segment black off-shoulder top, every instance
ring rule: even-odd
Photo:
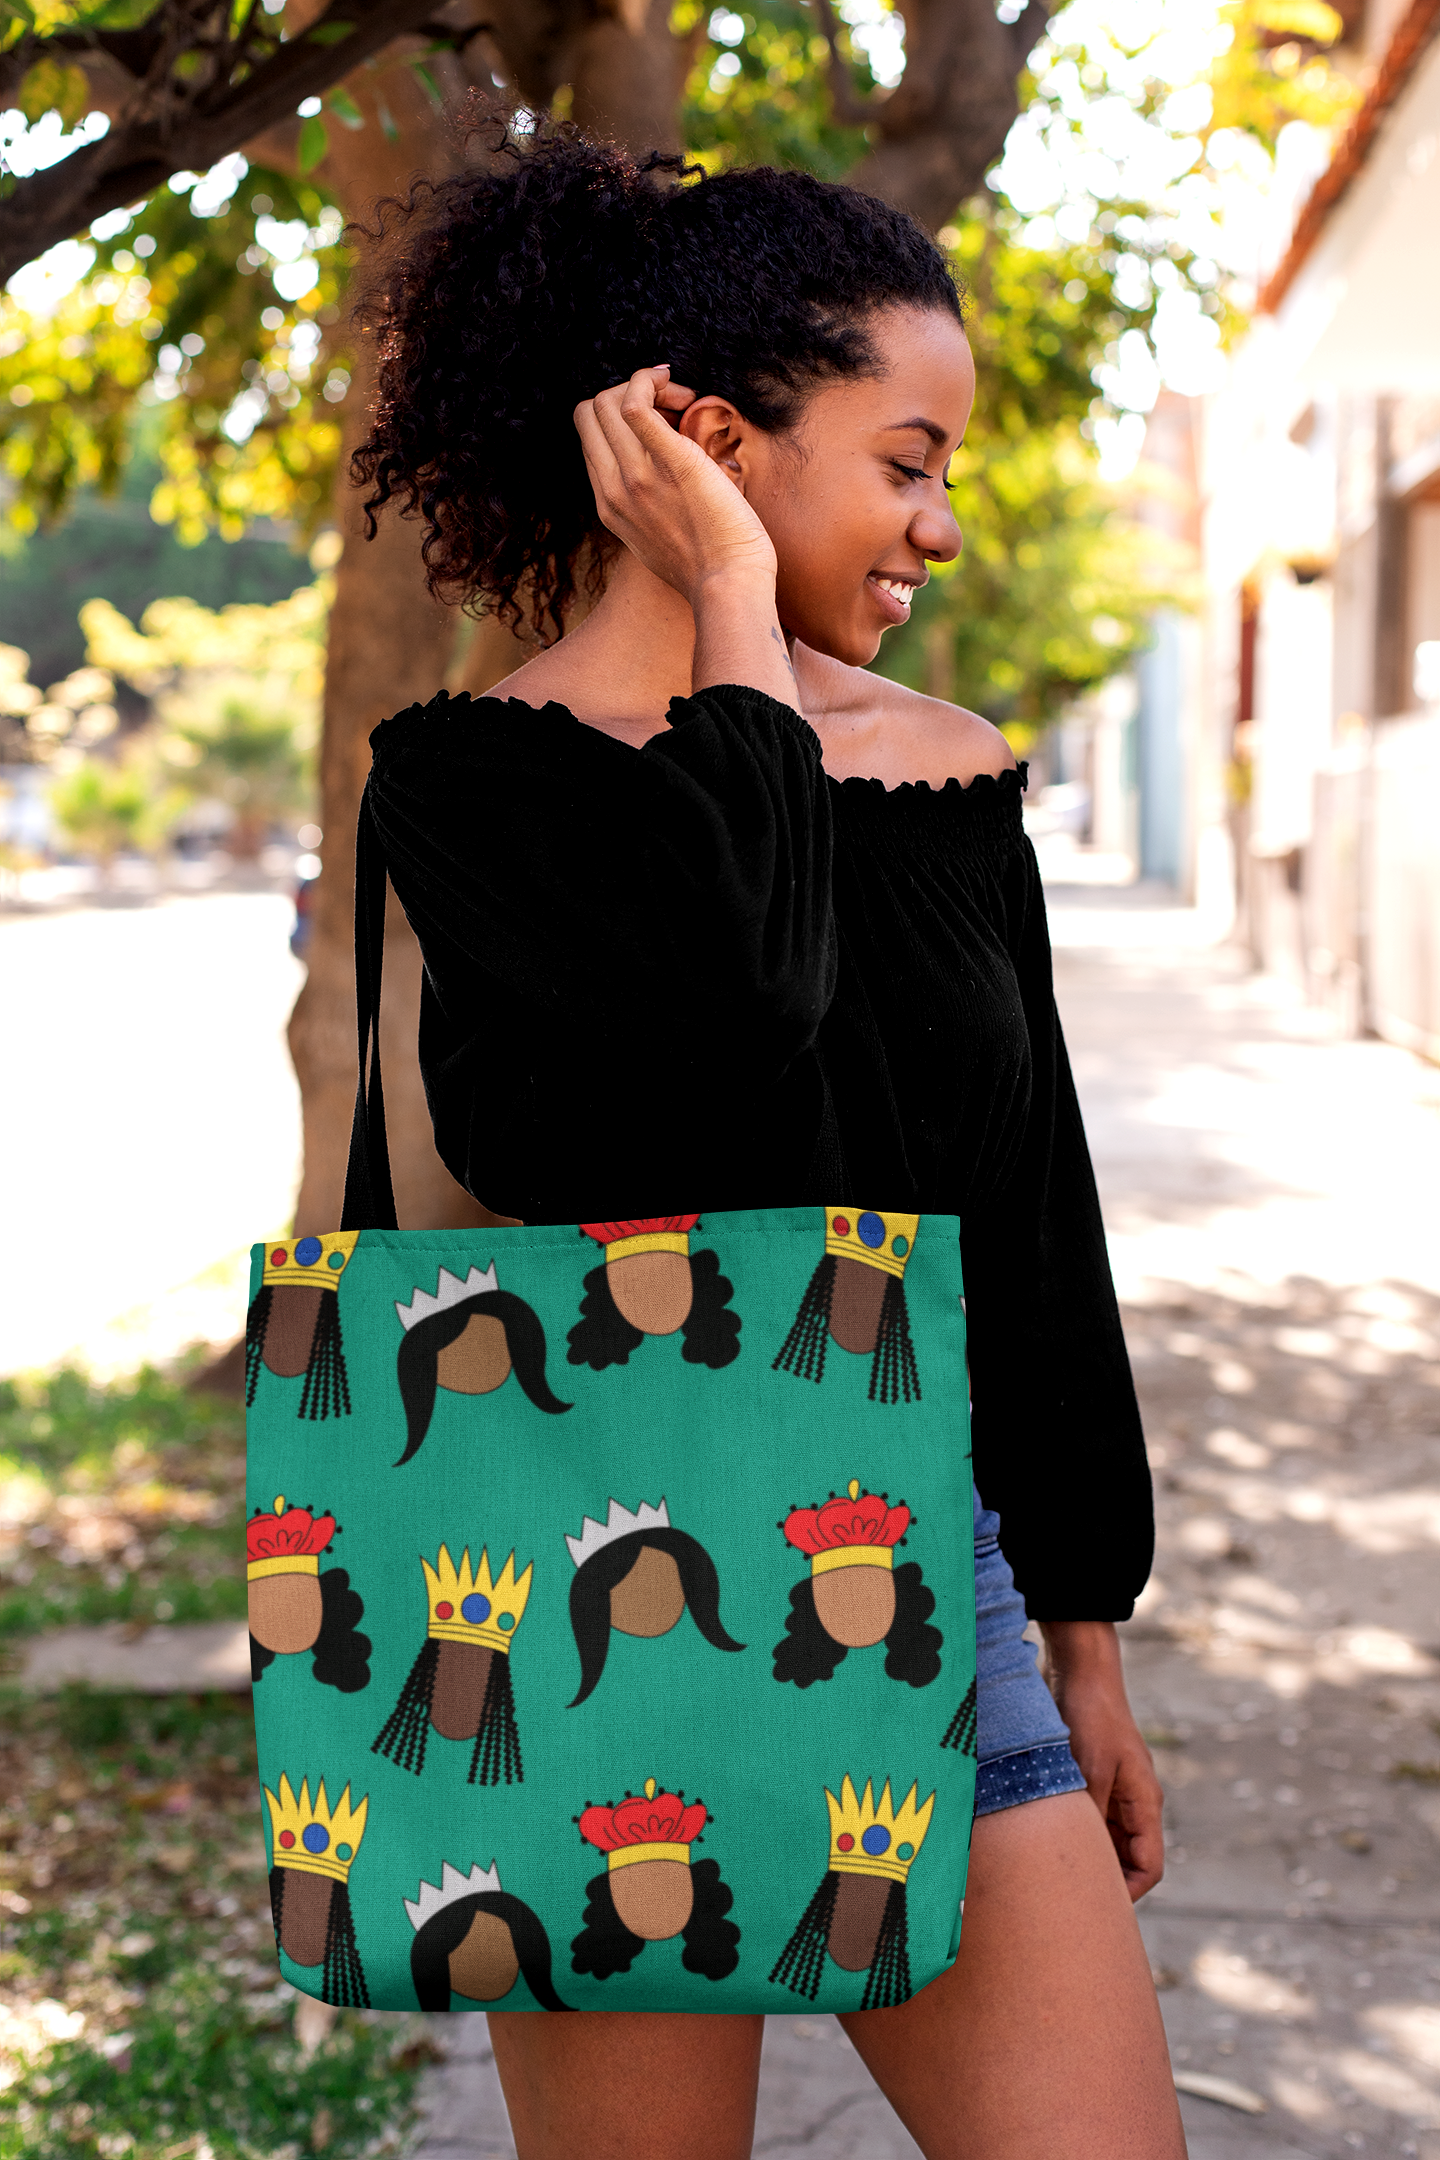
[[[1150,1479],[1083,1127],[1056,1012],[1041,884],[1021,817],[1022,771],[932,788],[826,776],[816,735],[794,711],[753,690],[724,686],[672,703],[669,729],[637,750],[577,721],[565,707],[442,695],[378,727],[368,797],[391,879],[425,957],[419,1050],[440,1154],[459,1182],[492,1209],[533,1224],[836,1201],[959,1215],[967,1295],[976,1478],[1032,1617],[1125,1619],[1149,1571],[1153,1539]]]

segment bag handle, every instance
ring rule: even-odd
[[[358,1063],[357,1090],[341,1222],[341,1230],[398,1229],[385,1124],[381,1069],[379,1025],[386,903],[386,873],[382,843],[374,821],[367,785],[360,807],[355,850],[355,960]]]

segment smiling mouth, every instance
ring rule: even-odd
[[[917,582],[871,572],[866,580],[886,598],[898,612],[897,619],[903,620],[908,616],[913,595],[917,587]]]

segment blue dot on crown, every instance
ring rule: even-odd
[[[880,1824],[874,1824],[864,1832],[861,1840],[862,1846],[867,1854],[878,1857],[887,1851],[891,1843],[890,1832]]]
[[[478,1625],[488,1619],[491,1611],[490,1601],[479,1592],[473,1592],[464,1598],[461,1604],[461,1615],[467,1623]]]
[[[298,1265],[306,1267],[312,1266],[321,1258],[322,1248],[321,1240],[313,1236],[308,1236],[296,1242],[293,1258]]]
[[[329,1832],[319,1823],[311,1823],[302,1832],[302,1843],[308,1852],[318,1855],[326,1850],[330,1842]]]
[[[866,1211],[859,1216],[857,1224],[857,1233],[862,1243],[871,1249],[876,1249],[884,1245],[886,1234],[885,1225],[881,1217],[874,1212]]]

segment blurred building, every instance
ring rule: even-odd
[[[1364,102],[1301,206],[1222,391],[1191,410],[1207,601],[1195,646],[1155,688],[1156,730],[1180,743],[1180,881],[1193,884],[1197,860],[1219,835],[1230,839],[1243,928],[1263,966],[1294,975],[1349,1022],[1440,1058],[1440,0],[1372,0],[1365,24],[1369,84]],[[1156,407],[1154,462],[1174,464],[1175,416]],[[1149,665],[1169,667],[1163,638]]]

